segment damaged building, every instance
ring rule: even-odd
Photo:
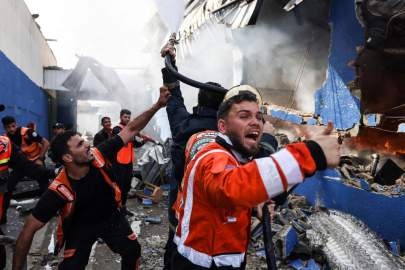
[[[333,0],[329,1],[310,0],[300,1],[293,0],[245,1],[189,0],[186,4],[183,21],[178,31],[179,41],[178,51],[180,72],[200,81],[217,81],[227,88],[235,85],[246,84],[252,85],[260,90],[272,123],[282,132],[286,132],[295,140],[307,130],[332,122],[347,156],[343,157],[339,170],[327,170],[312,177],[292,192],[296,196],[302,196],[311,210],[304,214],[306,223],[314,227],[329,224],[329,233],[337,223],[346,228],[366,228],[363,233],[377,236],[373,248],[387,253],[381,257],[393,258],[387,269],[404,269],[403,261],[393,257],[400,255],[405,249],[404,210],[400,206],[405,204],[404,182],[405,118],[404,21],[404,9],[402,1],[376,1]],[[301,247],[300,236],[307,228],[297,223],[298,214],[275,225],[278,239],[283,239],[276,248],[283,262],[296,269],[321,269],[326,263],[311,253]],[[351,247],[342,245],[345,241],[355,246],[368,245],[358,240],[339,240],[318,231],[315,236],[305,233],[306,243],[330,237],[330,242],[319,243],[324,258],[333,269],[363,269],[364,265],[347,256]],[[319,207],[337,210],[328,214],[331,220],[321,221],[322,214],[307,215],[312,211],[319,212]],[[342,218],[354,223],[350,225],[336,221]],[[289,250],[287,255],[283,246]],[[378,267],[386,267],[377,263]]]

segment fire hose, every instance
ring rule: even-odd
[[[194,80],[180,73],[174,68],[172,62],[171,57],[168,53],[165,57],[165,65],[168,70],[180,81],[188,85],[198,88],[217,92],[223,93],[227,92],[227,89],[213,85],[212,85]]]
[[[178,72],[176,68],[174,68],[172,61],[171,55],[166,53],[165,58],[165,66],[169,71],[175,77],[180,81],[186,84],[197,88],[202,89],[213,91],[221,93],[226,93],[228,90],[222,87],[200,82],[192,79]],[[174,48],[174,47],[177,42],[176,37],[176,33],[172,33],[166,46],[164,47],[170,47]]]
[[[274,244],[272,240],[271,221],[270,213],[269,210],[268,203],[264,203],[262,210],[263,216],[263,236],[264,248],[266,259],[267,269],[270,270],[277,270],[276,261],[275,255]]]
[[[277,270],[275,254],[274,245],[272,239],[271,223],[271,219],[267,202],[263,207],[263,234],[267,267],[268,270]],[[224,88],[209,84],[200,82],[192,79],[178,72],[176,68],[175,69],[172,62],[172,58],[170,54],[165,54],[165,66],[169,71],[174,76],[180,81],[188,85],[198,88],[222,93],[226,93],[228,90]],[[175,33],[170,36],[168,44],[174,48],[176,41],[176,37]]]

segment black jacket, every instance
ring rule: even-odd
[[[185,156],[184,152],[188,139],[194,134],[206,130],[217,130],[217,111],[211,108],[198,106],[193,108],[193,113],[188,112],[184,104],[184,100],[179,86],[178,86],[171,90],[171,96],[166,108],[173,140],[173,143],[171,151],[172,160],[174,167],[174,176],[178,183],[180,183],[182,179],[184,171]]]

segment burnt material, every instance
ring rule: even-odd
[[[405,171],[403,170],[395,163],[390,159],[388,159],[377,174],[375,178],[375,182],[382,185],[393,185],[395,184],[397,179],[398,179],[402,176],[401,175],[405,173]]]
[[[356,71],[358,78],[359,86],[361,90],[361,111],[364,113],[384,113],[388,115],[397,115],[402,112],[393,111],[392,109],[405,104],[405,95],[403,94],[405,91],[405,55],[392,55],[380,51],[365,49],[359,55],[356,61]]]

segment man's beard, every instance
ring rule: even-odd
[[[258,144],[250,149],[248,149],[242,144],[241,140],[238,136],[231,132],[232,133],[227,134],[227,135],[232,143],[233,144],[233,148],[244,156],[246,157],[250,157],[255,155],[259,150],[259,144]]]

